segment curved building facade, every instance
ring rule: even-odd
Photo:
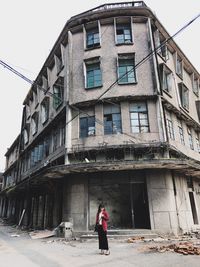
[[[199,227],[200,213],[200,190],[199,186],[200,170],[200,149],[199,136],[200,126],[199,122],[200,114],[199,95],[200,75],[151,10],[144,2],[138,1],[103,5],[73,17],[67,22],[29,92],[24,102],[21,132],[6,154],[7,161],[1,195],[1,216],[17,222],[23,213],[22,224],[36,228],[56,227],[61,221],[72,221],[74,231],[85,231],[93,229],[97,208],[100,203],[104,203],[110,215],[109,229],[129,229],[142,228],[167,233],[182,233],[195,230]]]

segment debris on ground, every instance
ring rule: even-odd
[[[20,237],[20,235],[18,234],[12,234],[11,237]]]
[[[127,242],[130,243],[134,243],[136,241],[140,241],[138,240],[143,241],[144,239],[144,237],[142,236],[136,236],[128,238]]]
[[[195,243],[189,242],[182,242],[173,244],[165,245],[158,245],[150,246],[149,249],[157,251],[161,253],[169,251],[179,253],[185,255],[200,255],[200,244],[199,242]]]
[[[55,236],[55,232],[53,231],[47,230],[43,230],[41,231],[37,231],[29,232],[29,234],[32,240],[33,239],[39,239],[46,238],[50,237]]]

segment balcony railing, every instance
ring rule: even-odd
[[[138,8],[143,7],[147,7],[145,3],[142,1],[136,1],[132,2],[128,2],[114,3],[101,5],[95,8],[89,10],[73,17],[71,18],[74,18],[81,15],[84,15],[101,11],[106,11],[114,9],[124,9],[131,8],[136,7],[134,8],[140,7]]]

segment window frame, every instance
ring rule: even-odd
[[[182,83],[178,83],[179,93],[181,107],[185,109],[185,110],[189,112],[189,90],[184,83],[180,82]]]
[[[62,105],[64,101],[64,79],[63,77],[59,77],[56,81],[53,86],[53,107],[56,111],[61,105],[62,107]],[[56,97],[55,89],[59,89],[59,94],[58,92]],[[60,82],[60,86],[59,84]]]
[[[114,21],[115,37],[115,44],[118,45],[132,45],[134,40],[133,35],[133,26],[132,17],[123,17],[121,18],[115,18]],[[130,39],[128,40],[131,40],[126,42],[125,35],[126,35],[123,30],[123,34],[120,34],[124,36],[123,37],[124,41],[119,43],[118,38],[117,30],[119,30],[119,28],[123,28],[126,30],[129,29]],[[127,29],[125,29],[126,26]]]
[[[41,121],[43,125],[49,120],[49,97],[45,97],[41,103]]]
[[[101,62],[100,57],[94,57],[96,58],[92,58],[85,60],[84,61],[84,68],[85,84],[85,89],[88,90],[102,87],[103,85],[103,79],[102,75]],[[93,80],[93,86],[88,86],[88,73],[89,71],[93,71],[94,72],[95,70],[99,70],[100,82],[100,83],[95,85],[95,76],[93,72],[93,76],[91,76]],[[92,66],[98,65],[98,69],[92,68],[94,69],[89,70],[88,67],[92,65],[94,65]]]
[[[133,84],[137,84],[137,80],[135,68],[135,53],[131,53],[133,54],[118,54],[117,61],[117,79],[118,85],[124,85]],[[121,64],[120,66],[120,61],[127,61],[132,59],[133,65],[126,65]],[[125,67],[126,69],[126,71],[120,77],[120,68],[122,68]],[[133,72],[133,77],[128,76],[130,72],[132,74]],[[127,79],[127,81],[120,81],[125,78]],[[133,79],[133,81],[129,81],[129,79]],[[126,68],[130,68],[131,66],[131,69],[129,70]],[[132,70],[134,71],[131,71]]]
[[[96,134],[96,128],[95,115],[90,115],[92,116],[80,116],[79,119],[79,138],[85,138],[93,136],[97,135]],[[86,134],[82,134],[84,133],[82,125],[82,121],[84,121],[84,119],[86,123],[84,129]],[[89,128],[93,128],[93,134],[89,134],[91,130],[89,130]],[[92,126],[92,122],[90,126],[89,120],[93,120],[93,124]]]
[[[121,110],[121,106],[119,103],[119,110],[117,111],[117,107],[115,105],[111,104],[105,104],[103,107],[104,125],[104,135],[105,135],[122,134],[122,121]],[[111,126],[106,125],[106,122],[111,122],[112,126],[111,127],[112,131],[110,131],[110,128],[109,131],[107,130],[110,127]],[[110,108],[111,110],[112,111],[108,113],[106,112],[106,108],[108,109]],[[118,117],[115,115],[119,115],[119,119],[114,119],[114,117]],[[111,112],[114,110],[115,110],[116,108],[116,111]],[[110,120],[105,120],[106,118]],[[107,129],[106,129],[106,127],[108,127]],[[117,124],[115,123],[118,122]]]
[[[148,113],[148,109],[147,102],[145,101],[138,102],[140,101],[136,102],[130,102],[129,105],[129,110],[130,122],[131,132],[135,134],[145,133],[149,133],[150,131],[149,117]],[[134,104],[138,106],[137,109],[138,107],[137,111],[135,111],[131,110],[131,103],[132,105]],[[145,110],[139,111],[139,103],[141,106],[145,106]],[[141,122],[144,120],[148,121],[147,122],[147,124],[143,125]],[[135,124],[135,125],[131,123],[135,120],[136,121],[138,121],[138,125]],[[135,119],[132,119],[132,115],[130,114],[137,114],[137,116],[135,116]],[[146,115],[146,118],[142,118],[141,114]],[[134,131],[133,128],[138,128],[139,131]],[[146,128],[147,130],[148,131],[143,131],[142,128]]]
[[[98,48],[102,47],[101,46],[101,25],[99,20],[95,22],[90,23],[92,22],[86,24],[83,26],[84,38],[84,49],[86,50],[90,50]],[[93,38],[93,43],[92,45],[88,45],[88,33],[92,32],[93,36],[94,37],[94,34],[98,34],[98,38],[97,38],[99,42],[95,43],[94,40],[95,38]]]
[[[196,77],[194,73],[193,72],[192,79],[192,83],[193,93],[197,96],[199,96],[200,82],[198,78]]]
[[[179,78],[183,79],[183,60],[177,53],[176,56],[176,73],[179,77]]]
[[[36,112],[32,115],[31,120],[31,132],[33,137],[37,132],[38,130],[38,119],[39,115],[38,117],[38,112]],[[34,125],[34,129],[33,127]]]
[[[194,144],[191,130],[188,126],[187,128],[188,140],[189,146],[191,150],[194,150]]]

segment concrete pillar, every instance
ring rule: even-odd
[[[172,177],[171,173],[172,172],[168,171],[153,170],[146,173],[147,181],[147,187],[149,203],[150,218],[151,224],[151,229],[155,230],[159,232],[168,233],[172,233],[176,235],[178,232],[178,227],[179,229],[178,223],[176,207]]]

